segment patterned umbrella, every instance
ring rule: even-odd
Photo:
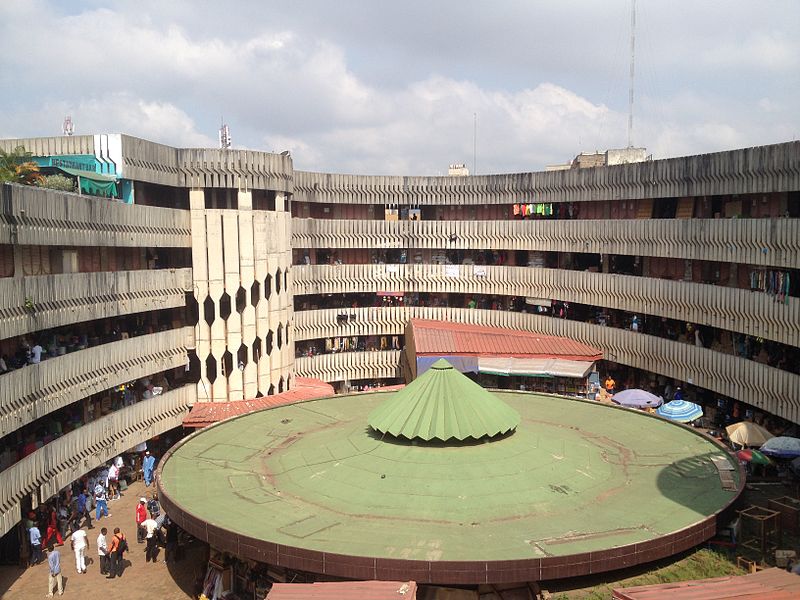
[[[736,453],[738,458],[743,461],[758,465],[767,465],[771,464],[771,460],[766,456],[757,450],[745,449],[747,450],[741,450]]]
[[[755,423],[747,421],[742,421],[726,427],[726,431],[730,440],[735,443],[741,446],[753,446],[758,447],[764,444],[765,442],[774,437],[767,429]]]
[[[657,414],[668,419],[683,423],[687,423],[695,420],[703,415],[703,410],[699,405],[683,400],[673,400],[664,404],[656,410]]]
[[[783,458],[787,458],[800,457],[800,439],[794,437],[782,436],[770,438],[769,440],[761,446],[761,452],[768,455]]]
[[[628,389],[617,393],[612,396],[612,401],[623,406],[639,408],[656,407],[660,406],[663,402],[662,398],[644,390],[638,389]]]

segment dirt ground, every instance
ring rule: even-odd
[[[109,502],[110,517],[102,519],[99,523],[93,522],[94,528],[88,531],[90,548],[87,552],[87,574],[77,574],[74,554],[66,539],[64,546],[60,547],[62,572],[64,579],[64,597],[88,599],[113,598],[124,600],[185,600],[192,597],[193,585],[199,570],[204,567],[204,549],[200,543],[188,546],[180,562],[169,564],[163,563],[164,553],[161,547],[156,563],[146,563],[144,553],[145,545],[136,543],[135,510],[138,499],[154,488],[145,488],[143,481],[132,483],[119,500]],[[0,599],[5,600],[26,600],[45,597],[48,578],[48,567],[46,561],[36,566],[25,569],[14,567],[0,567]],[[100,575],[96,541],[102,526],[109,528],[109,538],[114,527],[119,527],[128,539],[130,551],[125,554],[123,577],[110,580]]]

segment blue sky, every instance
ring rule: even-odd
[[[291,149],[297,169],[374,174],[440,174],[453,162],[464,162],[479,173],[528,171],[568,160],[579,152],[627,145],[630,4],[628,0],[551,2],[537,1],[296,1],[91,1],[3,0],[0,11],[0,137],[59,135],[64,115],[71,114],[77,133],[122,132],[177,146],[215,146],[221,116],[230,126],[235,147],[277,151]],[[786,141],[800,137],[797,99],[800,95],[800,3],[790,0],[755,2],[742,0],[670,1],[639,0],[637,4],[636,91],[633,141],[659,158]]]

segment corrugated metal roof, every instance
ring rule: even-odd
[[[231,417],[249,413],[257,410],[335,395],[335,391],[331,385],[318,379],[296,377],[295,382],[295,387],[291,390],[277,394],[249,400],[225,402],[202,402],[194,404],[190,412],[183,420],[183,427],[201,428]]]
[[[417,582],[375,581],[354,581],[352,582],[320,582],[309,584],[275,583],[268,594],[266,600],[339,600],[343,599],[354,600],[416,600]]]
[[[625,588],[614,588],[613,600],[660,600],[664,598],[675,600],[788,600],[800,598],[800,576],[776,568],[773,568],[742,576],[736,576]]]
[[[592,361],[603,359],[601,350],[571,339],[515,330],[476,325],[461,324],[442,321],[419,319],[411,319],[416,352],[420,355],[446,354],[457,355],[502,356],[525,358],[559,358],[569,360]]]
[[[376,431],[411,440],[418,439],[429,441],[433,439],[444,441],[454,439],[462,441],[469,438],[476,439],[491,437],[511,431],[520,424],[520,415],[503,401],[455,369],[445,360],[441,359],[432,365],[429,370],[385,401],[369,414],[368,423]]]

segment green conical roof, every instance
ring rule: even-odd
[[[458,371],[447,360],[441,359],[433,364],[429,370],[375,409],[368,417],[369,426],[379,432],[409,439],[429,441],[435,439],[443,441],[454,439],[461,441],[471,438],[476,439],[504,434],[515,429],[520,422],[519,414],[498,398]]]

